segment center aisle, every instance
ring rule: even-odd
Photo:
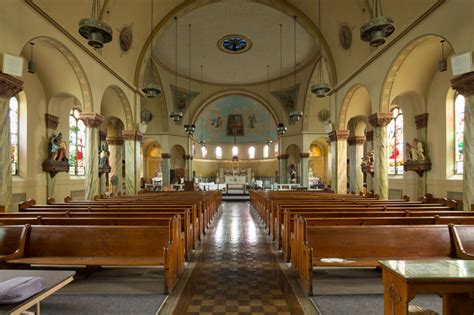
[[[263,234],[251,213],[249,203],[223,202],[222,207],[222,212],[207,235],[203,245],[203,251],[184,290],[177,304],[176,314],[304,314],[293,292],[287,282]]]

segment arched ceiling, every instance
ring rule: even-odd
[[[187,77],[189,69],[189,24],[191,24],[191,50],[192,54],[191,67],[191,77],[200,81],[200,64],[205,65],[204,72],[204,81],[223,84],[248,84],[267,80],[266,64],[271,64],[271,78],[280,77],[280,45],[279,24],[283,24],[283,75],[294,72],[294,51],[293,18],[269,6],[258,3],[236,0],[215,3],[197,8],[178,18],[178,73]],[[175,21],[154,39],[154,59],[163,66],[174,72],[175,66]],[[306,66],[318,55],[317,42],[306,29],[297,22],[296,27],[297,52],[296,57],[297,66]],[[225,52],[218,48],[219,39],[232,34],[242,35],[250,39],[252,46],[247,52],[235,54]]]

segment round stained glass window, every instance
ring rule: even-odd
[[[245,36],[239,35],[228,35],[219,40],[218,45],[219,49],[220,49],[225,52],[230,53],[241,53],[246,51],[250,49],[251,47],[251,41],[247,38]]]

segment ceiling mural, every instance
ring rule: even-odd
[[[173,97],[174,111],[179,111],[183,112],[187,109],[188,105],[201,93],[178,88],[174,85],[170,85],[171,91]]]
[[[235,138],[236,143],[247,143],[264,142],[269,139],[273,140],[277,137],[275,121],[265,106],[256,100],[250,97],[242,95],[229,95],[218,99],[209,104],[200,114],[195,122],[196,127],[195,140],[203,140],[209,143],[220,144],[233,143]]]
[[[298,95],[300,84],[295,85],[295,86],[276,91],[271,92],[271,93],[280,103],[285,110],[288,115],[291,111],[297,110],[296,109],[297,105]]]

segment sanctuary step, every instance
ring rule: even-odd
[[[223,194],[222,196],[222,200],[225,201],[250,201],[250,196],[249,194],[245,194],[239,193],[241,194],[235,193],[231,194]]]

